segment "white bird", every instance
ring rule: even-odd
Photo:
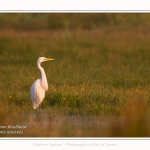
[[[45,97],[45,91],[49,90],[48,89],[48,85],[46,75],[44,70],[41,66],[41,62],[52,60],[55,60],[51,58],[41,57],[39,57],[37,61],[37,68],[40,70],[41,74],[41,78],[34,81],[34,82],[31,87],[30,91],[30,95],[32,100],[33,108],[35,109],[39,107],[39,106],[42,102]]]

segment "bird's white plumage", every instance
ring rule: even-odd
[[[41,73],[41,78],[34,81],[34,82],[31,87],[30,92],[31,97],[34,110],[35,109],[39,107],[39,106],[42,102],[45,96],[45,91],[49,90],[48,89],[48,85],[46,75],[44,70],[41,66],[41,64],[40,66],[41,62],[50,60],[54,60],[54,59],[42,57],[39,57],[37,62],[37,66]]]
[[[34,109],[38,108],[41,103],[45,97],[45,91],[41,86],[40,79],[38,79],[32,84],[30,92],[33,106]]]

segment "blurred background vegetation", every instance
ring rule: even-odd
[[[136,27],[141,26],[145,27],[150,25],[150,14],[148,13],[97,13],[4,13],[0,13],[0,28],[2,29],[6,29],[11,28],[17,30],[47,30],[45,29],[51,30],[70,29],[70,30],[79,29],[93,29],[105,26],[117,26]]]

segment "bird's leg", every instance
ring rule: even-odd
[[[37,109],[37,115],[40,116],[40,115],[42,111],[42,110],[39,106]]]
[[[37,110],[36,108],[35,111],[36,116],[38,116],[39,112],[38,108]]]
[[[36,110],[36,122],[39,122],[40,118],[40,111],[38,107]]]
[[[38,109],[38,113],[42,112],[41,111],[41,108],[40,107],[36,108]]]
[[[37,115],[39,115],[39,109],[37,107]]]

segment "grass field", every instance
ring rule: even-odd
[[[1,21],[0,36],[0,93],[0,136],[3,137],[85,137],[146,137],[150,136],[150,57],[150,36],[148,19],[150,16],[149,14],[115,14],[95,14],[94,22],[99,16],[103,16],[101,25],[98,21],[93,25],[92,19],[89,19],[89,26],[87,27],[84,22],[88,17],[83,14],[78,14],[79,18],[84,18],[80,25],[74,24],[74,26],[69,22],[67,27],[63,19],[61,23],[55,22],[51,24],[46,20],[47,14],[42,15],[43,25],[39,20],[35,27],[35,31],[31,26],[34,21],[30,23],[30,17],[36,17],[32,14],[17,14],[18,17],[26,18],[25,25],[18,28],[19,23],[12,19],[14,14],[0,14]],[[34,110],[30,98],[30,88],[35,79],[40,78],[40,73],[36,66],[36,61],[39,56],[50,57],[56,59],[55,61],[45,62],[41,64],[45,70],[49,85],[49,89],[39,111]],[[14,126],[19,125],[23,125],[27,128],[8,128],[8,125]],[[56,17],[65,18],[68,14],[55,14]],[[23,131],[23,134],[16,134],[15,131]],[[80,22],[76,14],[73,18]],[[53,15],[49,13],[49,20]],[[12,22],[9,24],[9,17]],[[7,126],[5,129],[1,126]],[[122,16],[123,20],[119,20]],[[39,13],[39,18],[42,16]]]

